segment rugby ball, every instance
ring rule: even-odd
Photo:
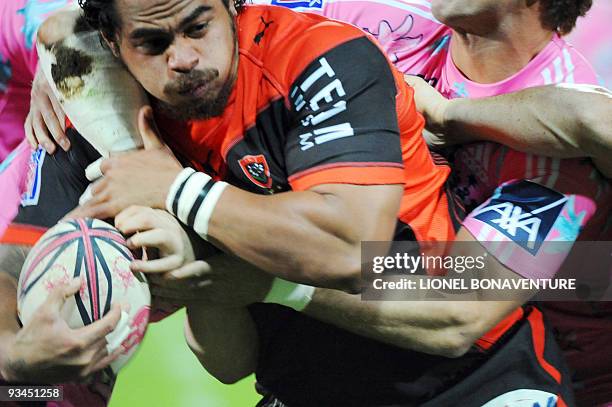
[[[122,304],[123,309],[121,319],[114,331],[107,336],[109,352],[121,347],[120,356],[110,367],[115,375],[135,353],[145,333],[149,318],[151,297],[145,277],[140,273],[132,273],[129,266],[133,258],[124,238],[118,230],[104,221],[87,218],[61,221],[44,234],[30,252],[23,266],[18,285],[18,314],[22,324],[26,326],[54,288],[69,284],[73,278],[81,277],[83,282],[79,292],[66,300],[62,314],[71,328],[79,328],[101,319],[115,303]]]

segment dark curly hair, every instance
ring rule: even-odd
[[[117,32],[120,26],[120,20],[115,5],[115,0],[78,0],[78,4],[83,10],[85,20],[90,27],[98,31],[106,38],[110,40],[114,39]],[[234,5],[238,13],[240,13],[247,0],[233,0]],[[226,7],[229,7],[229,0],[221,0]]]
[[[542,21],[545,27],[558,32],[562,36],[570,33],[576,25],[577,18],[583,16],[588,12],[592,5],[592,0],[540,0],[540,9]]]

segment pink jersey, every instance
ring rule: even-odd
[[[71,0],[11,0],[9,1],[0,1],[0,163],[15,148],[24,137],[23,126],[29,107],[31,85],[37,65],[37,55],[35,47],[36,32],[46,15],[66,5]]]

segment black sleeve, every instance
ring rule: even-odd
[[[49,155],[40,148],[33,155],[29,164],[28,186],[17,215],[13,222],[42,227],[50,227],[54,225],[67,213],[78,205],[79,199],[87,187],[89,183],[85,175],[85,168],[102,156],[74,129],[68,127],[66,134],[72,144],[70,150],[66,153],[58,147],[53,155]]]
[[[362,167],[375,166],[403,166],[396,106],[397,89],[389,62],[380,50],[365,36],[338,45],[315,60],[300,74],[289,89],[291,124],[291,130],[287,136],[285,150],[288,175],[292,176],[305,171],[311,172],[317,168],[328,168],[336,166]]]

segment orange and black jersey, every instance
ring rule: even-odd
[[[450,169],[444,164],[436,165],[421,136],[424,121],[415,109],[411,90],[372,40],[355,27],[313,15],[295,13],[284,8],[268,6],[247,6],[238,18],[239,63],[236,83],[225,112],[218,118],[181,123],[157,117],[159,126],[166,141],[183,162],[242,189],[262,194],[308,189],[320,184],[343,183],[362,185],[403,184],[405,191],[399,215],[400,225],[398,239],[452,241],[454,230],[444,186]],[[525,387],[538,380],[538,388],[557,392],[561,382],[540,372],[539,357],[556,362],[554,345],[546,346],[521,375],[506,367],[507,361],[530,358],[532,332],[536,331],[519,310],[519,321],[501,334],[506,339],[499,342],[497,334],[487,352],[471,352],[461,358],[451,359],[410,351],[358,336],[276,304],[253,304],[249,308],[259,334],[257,380],[261,385],[291,406],[364,406],[419,405],[428,401],[438,405],[478,405],[497,392],[515,388],[513,380]],[[86,185],[83,172],[86,165],[59,151],[53,160],[44,160],[41,203],[20,213],[20,219],[40,225],[50,225],[76,204]],[[71,202],[52,204],[58,208],[44,209],[54,198],[42,198],[45,189],[50,192],[61,188],[75,188],[74,192],[63,196]],[[75,183],[63,185],[45,180],[62,176],[68,171],[75,175]],[[502,388],[490,384],[484,391],[479,385],[499,375]],[[74,135],[71,145],[89,146],[80,136]],[[437,396],[446,399],[436,404]],[[90,154],[89,162],[98,157]]]
[[[295,13],[285,8],[269,6],[248,6],[238,17],[239,64],[236,84],[224,114],[217,118],[181,123],[162,118],[159,124],[167,143],[194,167],[242,189],[261,194],[308,189],[320,184],[343,183],[363,185],[404,184],[406,190],[399,219],[410,225],[419,239],[452,240],[453,228],[448,216],[447,201],[443,188],[450,169],[444,165],[435,165],[421,136],[424,121],[413,105],[412,91],[370,37],[355,27],[314,15]]]

